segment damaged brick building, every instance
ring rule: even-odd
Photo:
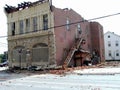
[[[51,0],[38,0],[40,1],[32,2],[26,2],[19,4],[18,3],[18,7],[15,7],[6,5],[5,9],[6,17],[7,15],[8,33],[8,51],[9,67],[18,67],[25,68],[31,66],[44,66],[48,67],[52,65],[57,66],[62,65],[65,61],[71,49],[76,43],[76,41],[80,41],[77,44],[81,42],[78,47],[82,51],[80,52],[85,52],[91,54],[95,53],[99,56],[100,60],[104,61],[104,47],[103,30],[102,26],[99,23],[95,22],[89,22],[84,19],[77,13],[74,10],[66,8],[64,9],[57,8],[52,5]],[[74,57],[73,57],[75,53],[73,53],[72,57],[71,64],[75,64]],[[77,63],[81,62],[80,64],[76,64],[77,66],[82,64],[83,63],[79,60],[75,63]],[[84,45],[82,45],[83,41],[85,41]]]

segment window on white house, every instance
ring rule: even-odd
[[[119,56],[119,53],[116,53],[116,56]]]
[[[110,50],[109,49],[108,56],[110,56],[111,58],[112,55]]]
[[[111,56],[111,53],[109,53],[109,56]]]
[[[20,20],[19,23],[19,28],[20,34],[23,34],[24,30],[24,24],[23,20]]]
[[[117,46],[119,46],[119,42],[117,40],[115,44]]]
[[[119,50],[116,50],[116,56],[119,56]]]
[[[38,25],[37,24],[37,17],[33,17],[33,31],[35,31],[36,33]]]
[[[43,15],[43,30],[48,30],[48,14],[44,14],[46,15]]]
[[[108,41],[108,46],[111,47],[111,43],[112,42]]]
[[[67,17],[66,24],[66,29],[69,30],[70,30],[70,21]]]
[[[108,44],[109,48],[111,45],[112,44]]]
[[[29,32],[30,30],[30,19],[26,19],[26,32]]]
[[[108,38],[110,38],[110,35],[108,35]]]
[[[11,22],[11,28],[12,36],[16,35],[15,34],[15,22]]]

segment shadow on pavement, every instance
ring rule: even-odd
[[[13,79],[21,78],[34,75],[38,73],[36,73],[23,70],[17,70],[13,72],[12,72],[8,70],[1,70],[0,73],[0,82],[1,82]]]

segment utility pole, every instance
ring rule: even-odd
[[[28,48],[26,51],[26,55],[27,67],[30,67],[31,63],[30,58],[30,50]]]
[[[20,49],[18,50],[19,54],[19,65],[21,71],[21,59],[22,55],[21,55],[22,53],[22,49]]]

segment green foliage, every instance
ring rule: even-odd
[[[0,54],[0,62],[1,64],[4,54]]]
[[[0,54],[0,63],[7,61],[6,60],[6,55],[4,54]]]

